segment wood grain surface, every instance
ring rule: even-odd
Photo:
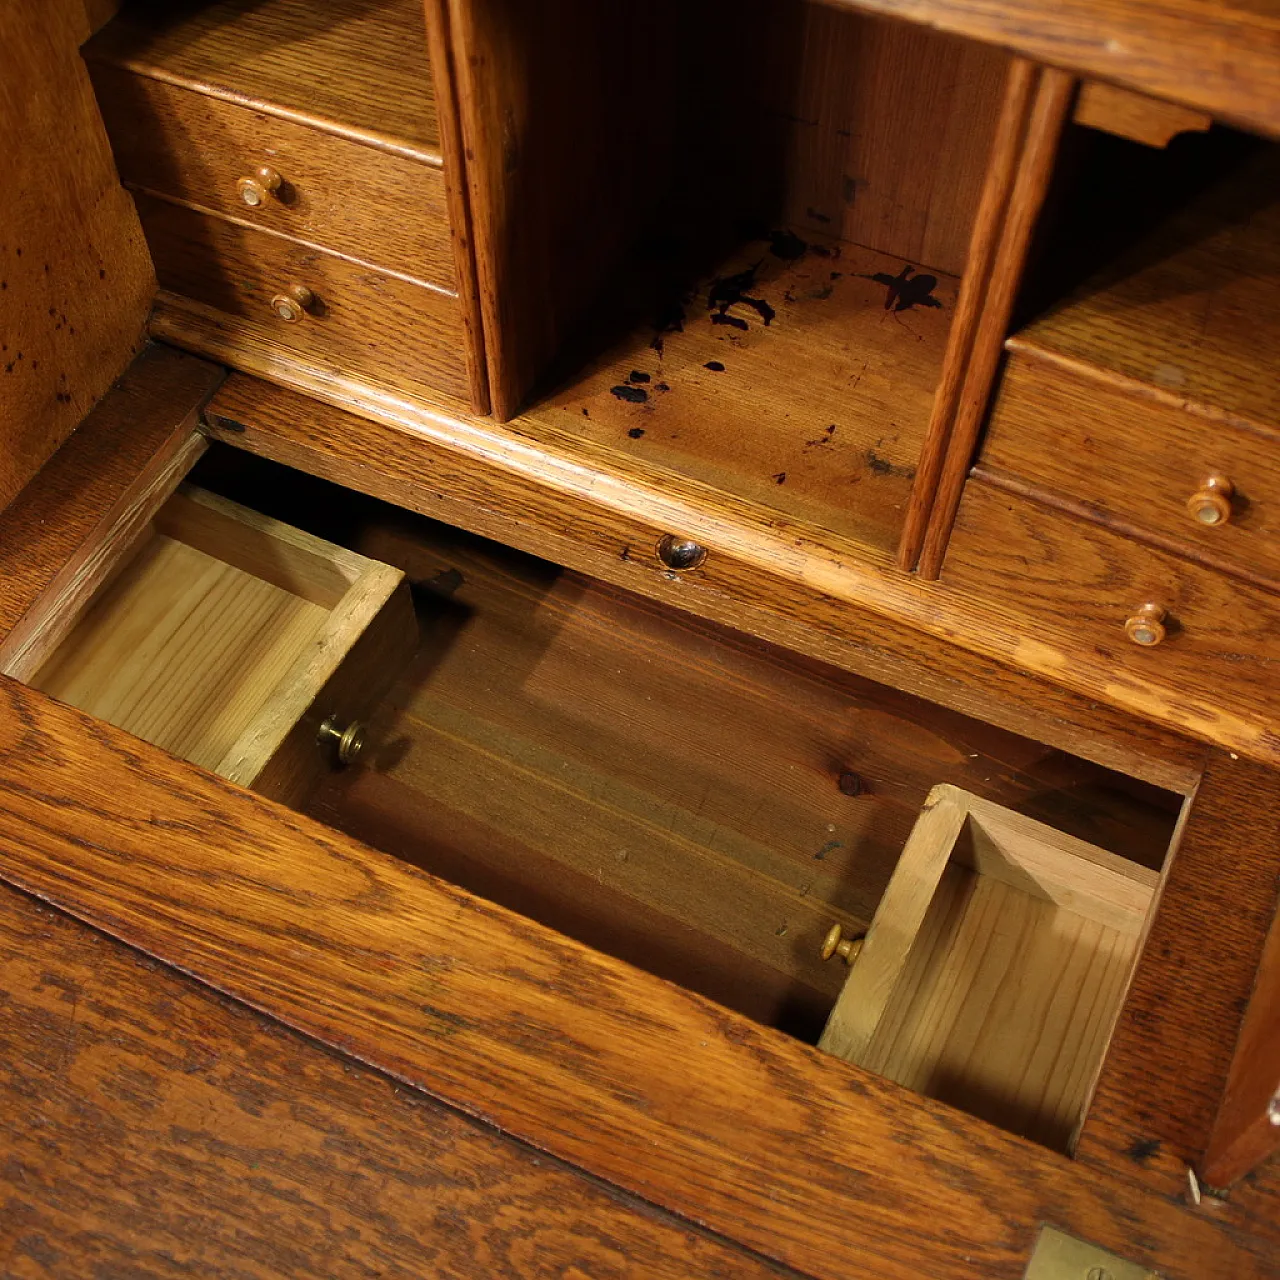
[[[1127,998],[1076,1153],[1082,1165],[1141,1178],[1152,1194],[1178,1200],[1187,1196],[1187,1168],[1199,1166],[1225,1086],[1233,1053],[1275,912],[1280,873],[1280,783],[1275,772],[1223,753],[1213,753],[1192,807]],[[1280,1191],[1280,1165],[1274,1160],[1237,1184],[1226,1200],[1206,1201],[1223,1224],[1269,1236],[1273,1250],[1280,1248],[1280,1221],[1275,1208]]]
[[[1082,1168],[807,1047],[423,875],[6,679],[1,734],[0,876],[229,993],[607,1180],[814,1276],[846,1276],[851,1263],[888,1279],[970,1277],[975,1261],[992,1277],[1021,1277],[1038,1225],[1046,1220],[1161,1270],[1173,1280],[1240,1280],[1277,1274],[1275,1254],[1200,1214],[1141,1192],[1134,1182]]]
[[[1066,661],[1087,659],[1104,663],[1110,684],[1136,686],[1154,677],[1166,692],[1159,696],[1179,699],[1185,710],[1207,721],[1217,720],[1264,749],[1277,740],[1280,689],[1274,675],[1280,655],[1280,602],[1273,594],[1132,540],[1092,522],[1076,518],[978,480],[968,486],[945,571],[948,584],[960,590],[1004,595],[1009,622],[1029,650],[1038,645],[1063,655]],[[1125,622],[1147,600],[1167,611],[1167,639],[1146,649],[1126,638]]]
[[[118,183],[106,136],[77,47],[85,35],[86,15],[81,0],[54,0],[39,7],[8,3],[0,13],[0,43],[4,66],[0,82],[0,136],[5,137],[6,175],[0,195],[0,499],[0,507],[7,505],[99,400],[142,346],[147,312],[155,291],[155,278],[134,209]]]
[[[1009,359],[984,441],[979,470],[992,483],[1014,484],[1049,501],[1064,501],[1128,534],[1271,589],[1280,588],[1280,470],[1274,433],[1222,422],[1190,410],[1180,396],[1132,387],[1086,365],[1042,359],[1031,350],[1019,350]],[[1192,518],[1186,503],[1214,475],[1224,475],[1233,485],[1230,519],[1210,528]]]
[[[1034,0],[858,0],[858,7],[1010,48],[1025,56],[1118,83],[1175,102],[1181,102],[1265,133],[1280,134],[1280,111],[1272,91],[1280,60],[1280,26],[1269,0],[1074,0],[1048,8]]]
[[[0,1032],[0,1187],[4,1198],[3,1265],[5,1277],[110,1275],[162,1280],[194,1274],[252,1280],[311,1275],[343,1280],[487,1277],[717,1277],[743,1279],[786,1274],[743,1250],[617,1193],[249,1010],[6,887],[0,893],[0,989],[8,1015]]]
[[[0,553],[3,557],[0,597],[0,652],[7,667],[16,648],[30,638],[22,621],[40,601],[73,587],[74,580],[82,578],[86,559],[100,548],[108,531],[120,523],[155,484],[180,479],[171,470],[184,453],[193,462],[201,445],[193,442],[198,410],[224,376],[224,370],[171,348],[152,344],[143,351],[70,438],[0,517]],[[159,495],[143,500],[141,514],[148,519]]]
[[[205,416],[210,432],[228,443],[554,561],[687,612],[692,612],[986,721],[1174,790],[1190,791],[1199,775],[1202,747],[1100,703],[976,656],[859,603],[833,597],[812,582],[789,551],[781,560],[793,571],[780,573],[776,562],[761,564],[712,541],[712,556],[696,574],[671,575],[652,553],[659,537],[671,527],[701,531],[692,502],[669,515],[671,492],[650,488],[636,502],[600,502],[617,480],[592,485],[587,502],[545,484],[557,463],[526,419],[520,437],[488,433],[442,409],[411,434],[248,377],[232,376]]]
[[[1099,81],[1089,80],[1081,85],[1073,115],[1073,122],[1157,147],[1164,147],[1179,133],[1190,131],[1203,132],[1212,126],[1212,117],[1208,114]]]
[[[325,369],[370,377],[400,389],[432,388],[461,397],[467,390],[466,353],[455,295],[246,224],[205,214],[139,192],[136,197],[163,290],[220,313],[246,342],[271,342]],[[310,288],[318,301],[298,322],[281,321],[270,300],[295,284]],[[206,353],[218,358],[223,353],[210,344]],[[187,313],[197,323],[202,313],[197,309]]]
[[[129,6],[85,47],[85,56],[257,110],[359,140],[437,165],[441,159],[423,10],[420,0],[337,0],[318,8],[304,0],[217,0],[213,4],[146,0]]]
[[[441,169],[298,123],[103,63],[90,63],[96,95],[108,129],[117,166],[126,185],[264,228],[452,290],[455,270]],[[277,171],[281,187],[255,208],[244,204],[236,184],[265,165]]]

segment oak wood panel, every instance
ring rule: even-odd
[[[1017,351],[1007,364],[983,446],[979,470],[993,483],[1014,482],[1052,498],[1064,498],[1094,516],[1156,544],[1273,589],[1280,586],[1280,459],[1274,434],[1222,422],[1191,412],[1179,396],[1144,390],[1118,381],[1087,365],[1042,358],[1033,350]],[[1229,520],[1207,527],[1189,514],[1187,502],[1215,474],[1225,475],[1234,486]]]
[[[7,505],[106,392],[141,347],[155,278],[134,210],[118,183],[105,134],[77,47],[85,35],[86,13],[80,0],[55,0],[39,7],[8,3],[0,14],[3,73],[0,77],[0,135],[5,138],[6,170],[0,204],[0,507]]]
[[[1274,771],[1215,751],[1210,758],[1161,893],[1159,904],[1114,1036],[1076,1155],[1082,1165],[1139,1176],[1152,1193],[1173,1199],[1187,1196],[1187,1167],[1200,1167],[1274,914],[1280,877],[1280,779]],[[1280,1221],[1275,1208],[1280,1191],[1280,1164],[1273,1160],[1235,1186],[1227,1200],[1205,1200],[1223,1223],[1269,1237],[1274,1250],[1280,1243]]]
[[[1162,698],[1177,701],[1183,715],[1221,724],[1229,736],[1266,751],[1276,743],[1280,690],[1274,675],[1280,654],[1280,602],[1276,596],[1126,538],[1108,529],[978,481],[969,484],[948,557],[946,584],[960,592],[1004,597],[1008,629],[1016,644],[1050,662],[1094,661],[1104,666],[1108,683],[1118,687],[1151,684]],[[1126,638],[1125,622],[1148,600],[1167,612],[1168,638],[1147,649]]]
[[[981,428],[988,409],[1002,349],[1037,221],[1051,180],[1059,141],[1075,91],[1075,81],[1064,73],[1048,68],[1041,70],[1027,120],[1022,152],[1006,204],[1005,216],[967,358],[962,386],[958,396],[919,557],[918,572],[922,579],[937,579]]]
[[[671,129],[672,76],[680,38],[680,5],[650,0],[554,0],[531,6],[521,0],[447,0],[447,19],[462,144],[492,408],[499,420],[511,419],[599,292],[663,194]]]
[[[1007,207],[1018,174],[1029,117],[1039,76],[1036,66],[1022,59],[1013,59],[1007,68],[1000,111],[985,168],[983,184],[973,222],[961,284],[938,383],[935,391],[898,545],[897,564],[906,571],[913,570],[919,557],[940,478],[947,461],[952,428],[985,307],[987,291],[1001,248]]]
[[[443,175],[438,168],[284,119],[102,63],[91,63],[95,89],[121,175],[127,185],[261,227],[452,290],[455,272]],[[256,207],[246,206],[237,189],[238,180],[251,177],[265,164],[281,176],[281,188]]]
[[[69,588],[85,573],[85,559],[98,551],[108,530],[127,520],[129,510],[140,507],[144,521],[164,495],[161,491],[145,497],[152,486],[178,482],[183,457],[192,462],[201,446],[192,440],[200,407],[223,378],[224,370],[169,347],[151,344],[133,362],[80,426],[0,517],[0,553],[3,557],[0,597],[0,653],[7,665],[16,648],[30,638],[21,621],[36,607]]]
[[[711,0],[699,15],[701,41],[683,73],[682,160],[691,186],[703,182],[698,215],[710,218],[730,205],[737,216],[749,213],[807,234],[830,235],[909,261],[921,269],[962,276],[986,158],[999,109],[1007,55],[990,46],[950,38],[931,30],[809,0]],[[728,91],[723,77],[704,74],[711,60],[734,76]]]
[[[1077,124],[1099,129],[1155,147],[1164,147],[1179,133],[1190,131],[1205,132],[1212,126],[1212,119],[1208,114],[1092,79],[1081,84],[1072,119]]]
[[[1269,0],[1072,0],[1049,8],[1034,0],[857,0],[857,7],[1013,49],[1027,57],[1114,82],[1275,135],[1280,133],[1280,112],[1272,89],[1280,62],[1280,23]]]
[[[1275,284],[1280,275],[1280,154],[1270,147],[1140,242],[1137,247],[1011,338],[1009,349],[1094,368],[1136,385],[1135,394],[1164,398],[1166,405],[1180,404],[1210,434],[1217,423],[1280,430],[1280,390],[1267,354],[1280,345],[1280,299]]]
[[[776,563],[755,563],[740,548],[714,545],[704,571],[673,576],[662,568],[651,550],[670,527],[699,531],[699,525],[649,492],[635,504],[600,501],[618,481],[605,472],[584,503],[582,491],[546,487],[560,460],[540,445],[528,422],[520,438],[488,437],[447,409],[414,421],[415,435],[246,377],[232,376],[205,416],[212,434],[233,445],[545,557],[681,609],[699,614],[911,693],[1172,789],[1185,791],[1194,786],[1204,748],[1138,719],[935,639],[925,631],[826,592],[788,553],[783,562],[796,568],[781,574]]]
[[[5,886],[0,893],[0,986],[7,1014],[0,1032],[0,1144],[6,1155],[3,1172],[5,1272],[10,1276],[128,1275],[163,1280],[194,1274],[262,1280],[311,1274],[341,1280],[531,1276],[765,1277],[781,1269],[622,1195],[274,1023]]]
[[[1213,1187],[1226,1187],[1280,1150],[1280,912],[1271,927],[1259,966],[1258,974],[1227,1079],[1226,1088],[1201,1165],[1204,1178]]]
[[[238,222],[232,222],[138,193],[136,197],[162,286],[167,292],[219,312],[247,344],[265,339],[328,371],[367,376],[403,390],[432,386],[447,394],[464,395],[468,387],[465,343],[456,298],[449,293]],[[311,289],[318,301],[297,323],[280,320],[270,299],[297,283]],[[206,318],[198,310],[187,313],[194,325]],[[168,306],[182,305],[168,298]]]
[[[510,1133],[816,1277],[847,1275],[850,1262],[892,1280],[919,1277],[1020,1276],[1040,1222],[1048,1221],[1182,1280],[1276,1276],[1275,1254],[1201,1214],[1143,1194],[1131,1183],[1083,1169],[936,1104],[914,1100],[895,1087],[437,882],[7,680],[3,687],[0,870],[3,877],[311,1034],[488,1119]]]
[[[330,131],[439,165],[442,160],[421,0],[333,0],[320,7],[303,0],[217,0],[213,2],[146,0],[130,5],[86,46],[84,56],[316,128]]]

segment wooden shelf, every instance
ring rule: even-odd
[[[320,6],[304,0],[217,0],[213,3],[144,1],[128,6],[85,47],[85,56],[254,109],[399,152],[437,165],[441,163],[439,132],[427,49],[423,5],[417,0],[329,0]]]
[[[786,231],[742,246],[678,297],[657,300],[651,317],[555,392],[533,405],[527,414],[565,434],[608,447],[639,462],[664,469],[892,555],[931,407],[959,282],[952,276],[919,270],[903,260],[842,241],[807,239]]]

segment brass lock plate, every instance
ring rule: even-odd
[[[1157,1273],[1051,1227],[1043,1226],[1024,1276],[1024,1280],[1158,1280]]]

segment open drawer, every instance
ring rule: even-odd
[[[390,685],[417,645],[417,628],[404,573],[189,485],[183,485],[137,530],[109,532],[102,545],[114,549],[90,562],[32,618],[5,655],[4,672],[235,782],[298,805],[324,770],[352,760],[362,748],[362,718]]]
[[[932,788],[864,941],[837,945],[853,967],[819,1044],[822,1048],[1046,1145],[1071,1151],[1084,1117],[1131,975],[1158,883],[1158,873],[946,783]]]

